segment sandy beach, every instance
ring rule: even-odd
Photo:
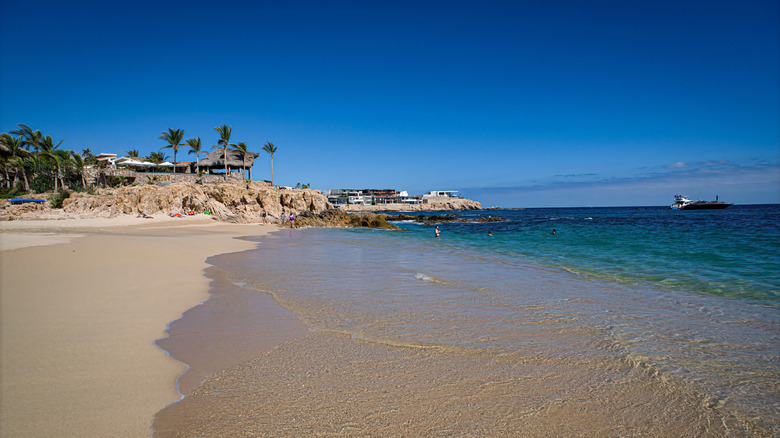
[[[152,416],[166,405],[180,399],[174,382],[185,366],[167,355],[154,341],[165,336],[168,323],[208,298],[209,280],[203,275],[207,256],[253,248],[255,244],[235,237],[263,234],[278,228],[273,226],[235,225],[214,222],[209,216],[174,219],[164,216],[147,219],[128,217],[113,219],[3,222],[0,226],[0,372],[0,436],[149,436]]]

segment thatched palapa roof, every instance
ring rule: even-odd
[[[247,152],[246,157],[246,162],[244,163],[243,152],[235,149],[227,149],[228,167],[236,167],[240,168],[244,165],[248,168],[252,166],[255,158],[256,158],[261,154],[253,152]],[[215,150],[196,164],[202,167],[211,167],[220,168],[225,167],[223,149],[220,148]]]

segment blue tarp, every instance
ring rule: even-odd
[[[28,202],[46,202],[46,200],[44,199],[21,198],[12,198],[14,199],[9,199],[9,202],[13,203]]]

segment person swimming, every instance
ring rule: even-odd
[[[556,235],[557,233],[556,229],[553,229],[551,234]]]
[[[438,226],[436,226],[435,231],[435,237],[438,238],[440,237],[440,231]]]

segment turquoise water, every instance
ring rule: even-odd
[[[775,304],[780,303],[780,205],[761,205],[757,206],[734,206],[725,210],[695,211],[677,211],[662,207],[541,209],[462,212],[461,217],[470,218],[490,215],[507,219],[506,222],[482,224],[444,223],[439,226],[445,237],[441,244],[469,250],[475,249],[508,257],[517,257],[568,269],[579,274],[605,277],[623,282],[648,284],[710,295],[754,299]],[[400,225],[418,237],[433,235],[432,227],[409,223]],[[486,238],[488,230],[492,231],[494,237]]]
[[[434,238],[434,226],[408,222],[398,223],[405,231],[361,229],[320,229],[284,230],[259,240],[259,249],[221,266],[216,257],[212,262],[229,272],[234,281],[252,290],[269,292],[312,330],[349,334],[353,338],[394,345],[452,351],[519,354],[561,360],[593,359],[626,363],[646,371],[669,384],[701,393],[706,406],[727,406],[741,417],[753,419],[775,433],[780,433],[780,338],[780,205],[735,207],[721,211],[674,211],[662,208],[537,209],[459,212],[460,217],[499,216],[506,222],[482,223],[440,223],[441,238]]]

